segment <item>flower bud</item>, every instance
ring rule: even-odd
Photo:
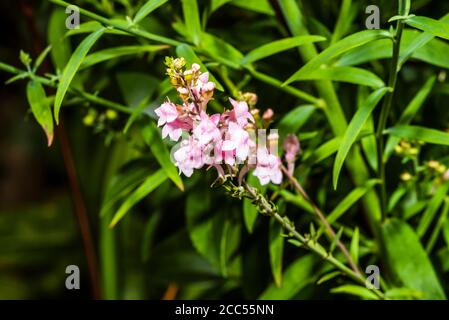
[[[401,174],[400,179],[405,182],[410,181],[412,179],[412,175],[410,173],[406,172],[405,172]]]

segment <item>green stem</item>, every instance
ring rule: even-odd
[[[185,43],[173,39],[153,34],[137,28],[136,26],[128,25],[109,19],[84,9],[80,8],[80,12],[86,16],[105,25],[141,38],[166,44],[176,46],[178,46]],[[282,82],[269,76],[250,68],[251,74],[257,79],[263,82],[276,87],[292,95],[311,103],[316,104],[320,103],[321,100],[307,93],[290,86],[282,86]],[[66,7],[71,4],[61,0],[49,0],[59,6]],[[194,47],[195,51],[204,55],[209,56],[209,54],[204,50]],[[226,65],[225,58],[221,62]],[[228,66],[235,68],[235,66],[230,66],[228,63]]]
[[[396,33],[393,40],[393,53],[390,68],[390,72],[388,86],[393,90],[387,93],[383,103],[376,133],[376,139],[378,162],[378,170],[377,174],[380,181],[379,187],[380,191],[382,222],[387,217],[387,202],[388,200],[386,188],[385,164],[385,160],[383,156],[384,152],[384,139],[383,135],[392,106],[393,99],[396,86],[399,67],[399,61],[400,47],[404,25],[403,20],[398,20],[396,29]]]
[[[279,215],[276,210],[265,197],[259,194],[256,189],[244,182],[244,187],[255,204],[256,204],[263,209],[264,213],[272,217],[288,231],[290,235],[300,242],[303,246],[334,266],[344,274],[357,283],[361,285],[365,286],[365,279],[362,275],[357,273],[353,270],[342,263],[325,250],[319,243],[311,239],[307,239],[297,231],[292,223],[288,223],[288,220]],[[372,290],[380,299],[385,299],[383,293],[379,290]]]
[[[132,110],[125,106],[117,103],[97,96],[79,89],[69,88],[68,92],[73,95],[78,96],[89,102],[108,108],[113,109],[125,113],[131,114]],[[26,71],[17,68],[7,64],[0,62],[0,70],[3,70],[12,74],[23,74],[27,76],[23,79],[29,78],[49,87],[57,88],[57,84],[49,79],[39,76],[31,74]]]

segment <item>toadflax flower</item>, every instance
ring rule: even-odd
[[[215,84],[209,80],[209,73],[201,73],[199,64],[192,64],[190,69],[184,70],[185,60],[166,58],[167,73],[170,77],[171,83],[176,89],[182,104],[177,104],[167,101],[154,111],[158,117],[158,126],[162,127],[162,136],[177,142],[184,133],[183,138],[173,155],[173,162],[178,168],[180,174],[190,177],[196,169],[200,169],[204,167],[215,167],[220,175],[224,176],[226,172],[239,178],[239,183],[249,170],[254,169],[253,174],[264,185],[270,182],[280,184],[282,180],[281,160],[277,155],[277,144],[279,137],[277,133],[268,135],[269,152],[265,146],[267,143],[262,143],[263,147],[257,150],[255,141],[257,125],[260,119],[255,119],[252,113],[257,114],[258,109],[250,108],[247,101],[250,101],[251,108],[257,101],[257,96],[253,94],[241,94],[243,100],[238,101],[230,98],[231,109],[224,110],[221,114],[208,115],[206,111],[208,102],[213,98]],[[274,113],[270,108],[266,113],[271,119]],[[295,152],[292,148],[289,152]]]
[[[274,155],[270,154],[266,148],[259,148],[257,152],[257,165],[254,171],[254,176],[258,177],[261,185],[267,185],[270,181],[276,184],[281,184],[282,180],[281,162],[279,158]]]
[[[294,169],[294,165],[296,158],[300,151],[300,144],[298,139],[295,134],[294,136],[293,134],[288,134],[284,140],[284,142],[283,147],[285,151],[285,153],[284,157],[287,163],[289,174],[293,174]]]

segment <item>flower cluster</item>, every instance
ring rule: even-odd
[[[171,83],[176,89],[180,98],[179,104],[168,100],[155,110],[158,120],[158,126],[162,126],[162,134],[163,138],[169,137],[172,141],[178,141],[182,137],[181,142],[176,145],[172,155],[174,163],[183,174],[190,178],[195,169],[206,167],[215,167],[221,176],[225,176],[225,172],[241,172],[240,177],[250,169],[255,169],[253,173],[264,186],[270,182],[280,184],[282,180],[281,161],[277,154],[277,150],[272,146],[277,145],[278,135],[269,135],[267,142],[256,144],[257,119],[258,109],[250,109],[257,101],[257,96],[249,93],[241,95],[242,100],[238,101],[229,99],[232,108],[223,112],[210,115],[206,112],[208,103],[214,96],[215,84],[209,80],[209,73],[201,73],[199,64],[192,64],[189,70],[185,68],[186,63],[183,58],[166,58],[167,70]],[[290,162],[296,155],[297,150],[290,148],[289,155]],[[273,111],[269,108],[268,112],[271,119]],[[266,115],[262,122],[267,123]]]

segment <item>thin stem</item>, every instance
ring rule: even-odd
[[[118,103],[102,98],[90,93],[80,90],[72,88],[69,88],[68,92],[73,95],[78,96],[89,102],[105,107],[119,111],[125,113],[131,114],[132,110],[129,108]],[[0,62],[0,70],[3,70],[12,74],[16,74],[17,75],[22,74],[26,75],[23,79],[31,79],[31,76],[36,81],[48,87],[57,88],[57,84],[53,81],[49,79],[36,75],[32,75],[25,71],[4,63]]]
[[[139,29],[135,26],[131,25],[127,25],[104,17],[79,7],[80,13],[90,18],[103,24],[144,39],[158,42],[174,46],[179,46],[185,43],[173,39],[153,34],[143,30]],[[249,70],[252,75],[259,80],[268,84],[276,87],[292,95],[314,104],[322,104],[321,100],[305,92],[290,86],[281,86],[282,82],[269,76],[250,68]],[[71,4],[61,0],[49,0],[59,6],[66,7]],[[210,56],[207,51],[194,47],[195,51],[207,56]],[[226,59],[219,59],[222,63],[227,65],[232,68],[236,68],[235,64],[226,63]]]
[[[336,238],[336,234],[332,227],[327,220],[322,212],[311,199],[306,192],[302,187],[295,177],[293,177],[287,169],[282,164],[281,168],[284,173],[296,189],[309,203],[312,207],[315,213],[333,240],[337,239]],[[351,267],[356,274],[361,275],[360,271],[356,263],[354,262],[345,245],[338,239],[336,243],[339,248],[345,257]]]
[[[258,195],[255,189],[244,181],[243,186],[251,197],[253,201],[257,201],[260,206],[262,207],[266,214],[274,218],[279,223],[296,239],[305,247],[326,261],[332,264],[344,274],[361,285],[365,286],[365,278],[350,268],[346,266],[334,257],[316,242],[311,239],[308,239],[303,236],[295,229],[294,225],[288,222],[288,220],[279,215],[265,197]],[[378,290],[372,290],[379,298],[383,299],[385,298],[382,292]]]
[[[384,139],[383,135],[391,109],[398,76],[400,47],[404,25],[403,20],[398,20],[397,24],[396,33],[393,40],[393,53],[390,68],[390,72],[388,86],[393,90],[387,93],[383,103],[376,133],[376,140],[378,163],[378,170],[377,174],[380,181],[379,187],[380,189],[380,196],[382,220],[385,220],[387,213],[387,199],[385,167],[385,160],[383,156],[384,152]]]

